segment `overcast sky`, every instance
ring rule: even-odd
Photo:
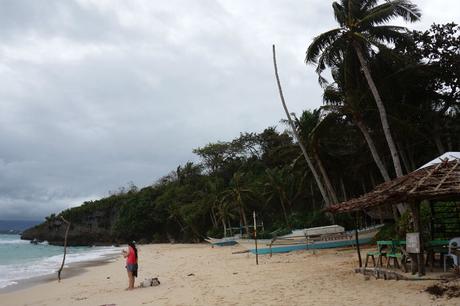
[[[85,200],[100,198],[130,181],[140,187],[152,184],[155,180],[188,161],[197,161],[191,150],[219,140],[231,140],[243,132],[259,132],[269,126],[277,125],[284,114],[276,91],[271,59],[271,44],[276,43],[281,77],[290,111],[298,112],[321,106],[321,92],[314,69],[303,64],[305,49],[314,36],[335,26],[329,0],[295,0],[276,1],[248,0],[119,1],[97,0],[0,0],[0,219],[41,219],[50,213],[81,204]],[[433,22],[459,21],[460,4],[459,0],[416,0],[424,15],[422,21],[408,27],[425,30]]]

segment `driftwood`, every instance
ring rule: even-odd
[[[62,221],[67,224],[66,233],[65,231],[64,247],[64,251],[62,263],[60,268],[58,271],[58,280],[60,283],[61,279],[61,273],[63,269],[65,262],[66,254],[67,242],[67,238],[71,223],[65,219],[65,218],[61,216]]]

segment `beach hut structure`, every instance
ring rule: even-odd
[[[437,227],[436,220],[452,218],[452,225],[449,230],[451,231],[443,234],[451,237],[460,236],[460,152],[449,152],[424,165],[415,171],[403,176],[377,186],[374,190],[359,197],[340,203],[330,206],[324,210],[335,214],[339,213],[360,212],[384,206],[395,205],[402,203],[406,203],[409,208],[413,218],[414,228],[414,232],[421,232],[420,215],[420,205],[422,201],[426,200],[430,203],[432,214],[432,222],[431,227],[432,233],[438,231]],[[417,266],[412,265],[414,274],[414,269],[418,270],[419,275],[424,275],[423,252],[423,246],[422,235],[420,235],[420,251],[412,257],[413,262],[417,262]],[[446,215],[445,212],[436,212],[435,201],[453,201],[453,211]],[[361,258],[359,253],[360,265],[361,268]]]

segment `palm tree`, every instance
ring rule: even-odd
[[[385,181],[389,181],[391,180],[387,170],[381,158],[377,148],[370,134],[369,129],[363,118],[362,111],[359,110],[360,106],[358,103],[362,101],[362,97],[351,99],[352,98],[346,99],[346,95],[341,85],[342,82],[337,78],[336,80],[337,86],[329,85],[324,89],[323,100],[326,105],[324,109],[333,111],[333,112],[347,116],[360,131],[362,134],[368,146],[374,161],[380,172],[380,173]],[[350,97],[349,93],[348,97]]]
[[[265,170],[267,181],[264,185],[265,189],[264,195],[268,197],[266,201],[268,203],[277,198],[281,206],[283,214],[287,227],[291,228],[288,215],[288,209],[290,209],[292,205],[292,201],[289,197],[287,189],[290,186],[286,186],[288,183],[291,187],[293,184],[292,176],[292,172],[286,168],[278,169],[267,169]]]
[[[328,190],[330,198],[333,203],[338,203],[338,199],[334,188],[327,172],[323,165],[322,161],[319,154],[319,137],[321,130],[327,130],[327,124],[324,123],[327,122],[327,115],[325,118],[321,118],[321,109],[311,111],[304,111],[299,119],[296,120],[299,127],[301,136],[307,143],[311,150],[313,158],[317,164],[324,181],[327,190]]]
[[[221,198],[217,204],[216,207],[216,214],[217,218],[222,224],[223,232],[225,238],[227,235],[227,221],[230,226],[230,221],[235,218],[235,216],[234,212],[235,208],[232,204],[231,202],[227,202],[225,198]]]
[[[414,22],[418,20],[421,15],[416,5],[406,0],[387,0],[384,4],[377,5],[378,0],[341,0],[332,4],[335,18],[341,27],[326,32],[314,38],[307,51],[305,59],[307,63],[314,63],[318,66],[316,70],[319,75],[320,83],[326,82],[321,75],[325,68],[336,66],[341,63],[346,55],[352,52],[357,56],[367,82],[378,108],[383,131],[391,154],[396,174],[399,178],[403,174],[400,161],[395,143],[393,139],[387,117],[386,110],[376,85],[371,75],[367,60],[372,56],[376,49],[380,50],[388,48],[385,43],[408,40],[409,36],[406,28],[397,26],[381,25],[394,18],[401,17],[407,21]]]
[[[327,208],[331,203],[331,200],[330,200],[325,188],[318,173],[315,168],[311,159],[305,147],[302,142],[300,137],[297,131],[294,123],[288,110],[284,97],[279,76],[276,58],[276,53],[275,44],[272,47],[274,69],[275,71],[275,75],[282,105],[286,114],[289,124],[301,150],[307,163],[309,168],[312,173],[318,188],[320,191]]]
[[[222,193],[223,201],[228,203],[232,205],[238,209],[239,213],[247,234],[249,234],[249,227],[246,216],[246,199],[253,194],[252,190],[248,189],[249,188],[244,188],[242,180],[242,174],[239,172],[235,172],[232,179],[229,188]]]

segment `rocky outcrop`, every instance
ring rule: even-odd
[[[111,211],[97,210],[75,221],[68,217],[71,225],[68,236],[68,246],[75,246],[102,245],[109,245],[123,242],[118,240],[114,235],[114,227],[117,217],[117,211]],[[21,239],[29,240],[48,241],[49,244],[58,245],[63,245],[65,236],[66,225],[58,216],[49,219],[43,223],[29,229],[25,230],[21,236]]]

